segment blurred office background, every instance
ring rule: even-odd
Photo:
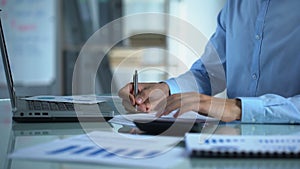
[[[108,23],[124,16],[152,12],[169,14],[180,18],[197,28],[208,39],[215,30],[217,16],[226,0],[209,1],[205,0],[8,0],[0,0],[1,17],[10,58],[11,66],[17,90],[17,94],[22,96],[47,94],[62,95],[72,95],[72,79],[75,62],[84,44],[95,32]],[[115,92],[124,85],[132,80],[133,70],[137,69],[141,72],[140,81],[161,81],[186,71],[199,56],[193,56],[195,53],[173,39],[165,36],[170,29],[167,21],[160,24],[154,25],[146,18],[133,24],[124,22],[114,26],[111,32],[106,32],[113,39],[124,34],[133,35],[116,44],[112,49],[100,51],[101,55],[105,55],[96,74],[95,85],[96,94],[102,94]],[[1,59],[0,66],[0,98],[8,98],[8,93]],[[84,77],[77,84],[78,90],[84,90]],[[89,68],[89,63],[85,63],[79,67],[83,72]],[[138,34],[146,30],[157,33],[147,34]],[[106,45],[99,43],[99,49]]]

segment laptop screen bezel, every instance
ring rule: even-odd
[[[1,54],[3,62],[4,69],[7,83],[9,91],[10,100],[13,112],[14,111],[16,110],[16,96],[15,89],[13,81],[13,79],[11,71],[10,64],[8,56],[8,54],[5,41],[1,19],[1,15],[0,18],[0,42]],[[0,12],[2,11],[0,8]]]

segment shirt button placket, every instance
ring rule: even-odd
[[[256,34],[258,35],[255,36],[256,40],[260,40],[261,39],[260,35]]]
[[[257,80],[257,74],[255,73],[252,74],[252,79],[255,80]]]

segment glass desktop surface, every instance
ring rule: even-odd
[[[27,160],[21,160],[15,159],[11,160],[7,158],[7,155],[15,150],[48,142],[58,139],[66,138],[86,133],[79,123],[16,123],[11,120],[12,115],[11,114],[10,102],[6,99],[2,99],[0,102],[0,133],[1,137],[0,152],[0,168],[7,169],[81,169],[118,168],[132,168],[130,167],[123,167],[111,165],[99,165],[84,163],[56,162],[47,162]],[[238,168],[264,168],[268,169],[287,168],[299,168],[300,164],[300,160],[296,159],[253,159],[207,158],[203,159],[186,157],[181,163],[174,167],[179,169],[186,168],[210,168],[215,169]],[[233,124],[223,124],[218,126],[214,133],[226,135],[300,135],[300,125],[269,125],[257,124],[243,124],[235,123]],[[132,132],[132,128],[119,125],[112,125],[108,123],[91,123],[85,123],[85,126],[89,126],[88,131],[107,131],[108,127],[113,127],[113,130],[124,133],[128,132]],[[182,148],[185,144],[182,143],[177,145]]]

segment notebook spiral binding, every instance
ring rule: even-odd
[[[222,152],[210,151],[201,151],[193,150],[191,154],[191,157],[196,157],[213,158],[217,158],[215,157],[222,158],[300,158],[300,153],[288,152],[290,153],[282,152],[241,152],[234,152],[226,151]]]

